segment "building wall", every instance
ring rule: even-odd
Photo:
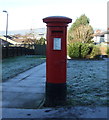
[[[105,38],[104,36],[105,42],[109,42],[109,34],[105,34]]]

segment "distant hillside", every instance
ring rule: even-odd
[[[36,33],[37,34],[42,33],[46,33],[46,28],[35,28],[37,29],[34,29],[30,30],[32,29],[19,30],[8,31],[8,35],[20,34],[23,35],[27,33],[30,33],[32,31]],[[6,33],[5,31],[0,31],[0,36],[3,35],[7,34]],[[94,32],[95,31],[99,28],[94,28]],[[106,31],[102,29],[101,29],[99,30]]]
[[[30,33],[32,31],[36,33],[36,34],[41,33],[46,33],[46,28],[38,28],[34,29],[31,30],[29,29],[22,30],[18,30],[8,31],[8,35],[20,34],[23,35],[27,33]],[[0,31],[0,35],[5,35],[6,34],[5,31]]]

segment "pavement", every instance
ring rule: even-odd
[[[5,82],[0,84],[0,86],[2,93],[2,112],[2,116],[4,116],[4,109],[12,109],[13,111],[13,107],[15,109],[36,109],[40,108],[40,107],[44,100],[45,95],[45,91],[46,71],[46,67],[45,69],[46,63],[44,63],[31,69],[24,72],[9,80]],[[14,72],[13,70],[12,72]]]
[[[50,118],[75,118],[75,120],[79,118],[102,118],[107,119],[108,115],[107,113],[109,108],[107,107],[97,107],[79,106],[75,107],[71,106],[58,107],[52,108],[44,108],[43,106],[45,95],[45,91],[46,73],[46,63],[44,63],[24,72],[9,80],[1,84],[0,85],[1,90],[2,94],[2,98],[0,102],[0,103],[2,106],[2,113],[1,118],[3,118],[7,120],[15,120],[19,118],[19,120],[23,119],[23,118],[27,120],[35,120],[37,117],[38,119],[40,118],[43,120]]]

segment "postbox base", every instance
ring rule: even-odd
[[[45,102],[44,106],[53,106],[51,107],[66,105],[66,94],[67,90],[66,83],[52,84],[54,83],[46,83],[46,91]]]

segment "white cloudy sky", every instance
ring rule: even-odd
[[[26,29],[37,28],[46,27],[45,23],[43,23],[42,19],[48,16],[55,16],[53,15],[66,16],[72,18],[72,24],[76,19],[76,18],[80,16],[82,14],[86,14],[90,20],[90,23],[93,27],[94,28],[106,29],[107,27],[107,1],[109,0],[0,0],[0,30],[5,30],[6,24],[6,13],[2,12],[4,10],[8,11],[9,17],[9,30],[17,30]]]

